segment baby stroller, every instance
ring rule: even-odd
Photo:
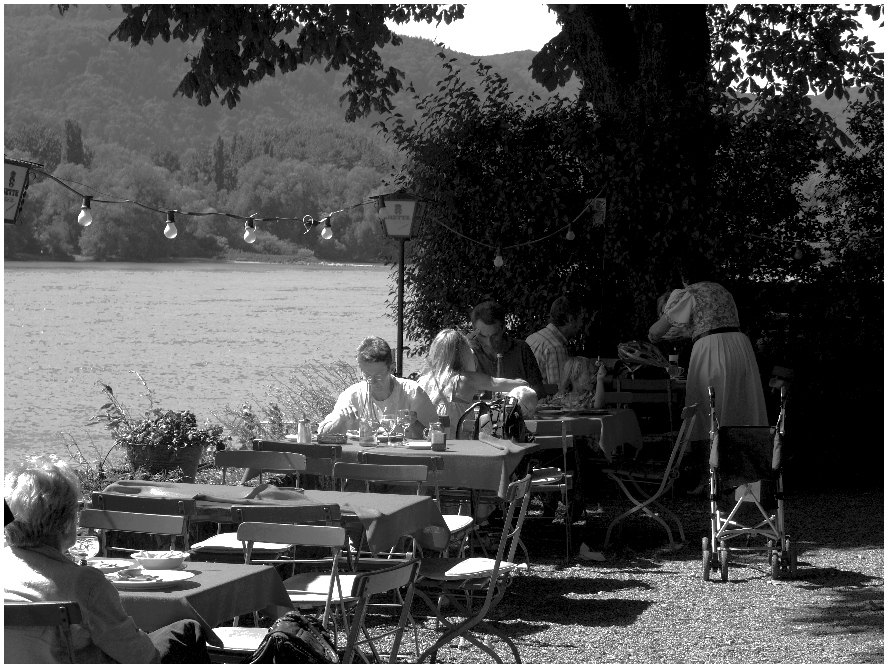
[[[784,502],[782,473],[784,456],[784,428],[787,387],[783,384],[780,388],[780,407],[776,426],[743,426],[719,427],[715,411],[714,387],[709,387],[711,425],[710,438],[710,536],[702,539],[703,563],[703,580],[709,582],[711,569],[718,568],[723,582],[728,580],[730,552],[755,551],[766,550],[773,580],[779,579],[787,573],[790,578],[796,575],[797,548],[786,533],[784,518]],[[736,520],[741,507],[751,502],[760,513],[762,521],[747,527]],[[719,496],[735,487],[734,497],[735,505],[727,513],[719,509]],[[770,486],[775,487],[776,513],[767,511],[764,504],[769,503],[761,493]],[[750,539],[761,536],[767,540],[765,546],[751,546]],[[744,538],[743,546],[730,546],[739,538]]]

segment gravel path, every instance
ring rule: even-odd
[[[731,562],[728,582],[702,582],[700,538],[708,533],[706,499],[676,498],[673,507],[682,516],[688,541],[682,549],[671,553],[662,548],[667,544],[664,530],[646,518],[631,519],[604,563],[574,561],[565,568],[557,555],[563,555],[563,525],[526,524],[524,537],[531,550],[532,570],[516,578],[493,616],[519,646],[523,663],[884,663],[884,607],[883,492],[788,493],[786,527],[800,548],[797,579],[772,582],[764,553],[746,554]],[[576,525],[577,537],[596,549],[611,518],[620,511],[619,501],[612,500],[584,526]],[[470,646],[460,649],[452,646],[439,653],[438,662],[490,663],[489,657]],[[435,638],[430,621],[422,633],[424,643]],[[415,613],[425,608],[416,603]]]

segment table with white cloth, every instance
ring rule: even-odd
[[[534,419],[525,421],[529,430],[536,432],[538,422],[558,421],[566,424],[568,435],[578,436],[582,435],[591,436],[590,443],[592,447],[597,447],[609,462],[627,444],[639,450],[642,446],[642,433],[635,413],[632,409],[622,408],[612,408],[601,414],[589,414],[581,410],[575,411],[564,411],[556,415],[539,415]]]

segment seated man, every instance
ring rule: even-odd
[[[385,412],[394,413],[402,409],[410,410],[413,421],[406,431],[408,438],[422,438],[425,427],[437,419],[436,410],[427,394],[416,381],[393,376],[391,372],[392,352],[388,342],[378,337],[372,336],[364,339],[357,349],[357,363],[364,380],[354,384],[341,393],[331,413],[319,424],[318,433],[343,433],[347,430],[358,430],[360,417],[367,417],[377,424]]]
[[[77,505],[80,494],[79,480],[71,468],[55,456],[33,457],[23,466],[7,474],[5,481],[5,497],[15,519],[4,528],[7,545],[3,550],[4,600],[10,602],[73,601],[79,603],[84,623],[72,626],[72,642],[76,663],[209,663],[205,634],[198,622],[189,619],[179,621],[150,633],[140,630],[123,608],[118,591],[102,572],[89,566],[78,566],[65,555],[67,549],[75,544],[77,532]],[[67,650],[63,639],[53,627],[10,627],[4,631],[4,659],[6,663],[67,663]]]
[[[551,305],[549,316],[549,324],[544,328],[528,336],[526,340],[536,358],[544,383],[559,385],[562,381],[562,372],[566,361],[570,355],[568,342],[581,331],[584,325],[585,311],[581,305],[567,296],[560,296]]]

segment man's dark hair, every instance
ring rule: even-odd
[[[549,322],[557,326],[562,326],[568,323],[571,316],[578,318],[583,310],[582,306],[569,296],[564,295],[557,298],[551,305],[549,316]]]
[[[486,325],[491,325],[495,322],[499,322],[505,327],[506,312],[504,307],[498,302],[492,299],[488,299],[475,306],[471,313],[470,321],[473,325],[479,318]]]

